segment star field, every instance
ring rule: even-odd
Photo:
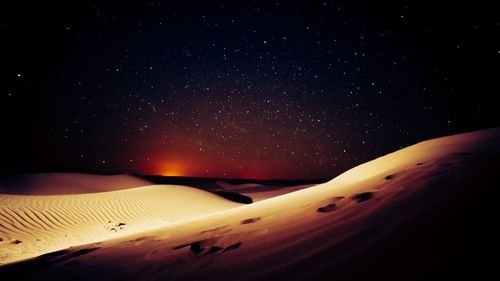
[[[499,45],[495,40],[499,34],[500,22],[486,6],[432,5],[409,1],[397,1],[378,6],[374,3],[353,3],[349,1],[315,1],[289,3],[280,1],[220,2],[159,1],[130,3],[120,1],[76,1],[76,3],[42,4],[12,7],[10,16],[2,17],[0,29],[6,42],[1,56],[7,61],[2,92],[3,171],[50,171],[131,172],[166,174],[174,167],[179,175],[221,177],[276,178],[330,178],[350,167],[427,138],[500,125],[492,93],[499,92],[494,76],[498,76]]]

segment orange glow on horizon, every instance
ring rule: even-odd
[[[163,176],[185,176],[187,175],[186,171],[186,167],[182,164],[178,162],[169,162],[161,165],[159,170],[159,174]]]
[[[201,157],[196,155],[196,157],[187,152],[183,153],[165,152],[151,153],[155,156],[140,164],[145,168],[140,169],[141,174],[177,177],[221,178],[256,179],[264,180],[267,179],[289,179],[290,175],[294,175],[298,173],[297,171],[292,169],[282,170],[284,167],[274,165],[266,161],[255,161],[249,164],[245,163],[236,166],[240,167],[235,169],[236,163],[223,163],[215,156],[206,154]]]

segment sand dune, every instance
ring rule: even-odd
[[[257,202],[292,192],[311,187],[318,184],[301,184],[286,186],[280,186],[261,184],[250,183],[244,184],[232,184],[227,182],[221,181],[217,181],[216,184],[220,186],[224,190],[232,192],[236,192],[243,195],[247,196],[253,199],[253,202]]]
[[[142,186],[151,185],[152,183],[146,180],[130,175],[123,174],[117,175],[101,175],[78,173],[34,173],[30,174],[20,174],[4,176],[0,176],[0,194],[30,195],[52,195],[75,194],[99,192],[112,191]]]
[[[139,176],[139,177],[156,184],[178,185],[194,187],[213,192],[226,192],[239,194],[245,196],[251,197],[254,202],[263,200],[312,186],[329,181],[328,180],[314,179],[284,180],[279,180],[238,179],[216,178],[204,178],[182,177],[148,176]]]
[[[164,225],[97,243],[82,245],[0,267],[0,276],[14,276],[20,280],[132,280],[361,280],[369,279],[400,280],[443,279],[470,275],[480,279],[495,273],[492,260],[484,258],[485,251],[495,253],[498,248],[497,213],[496,207],[499,196],[497,169],[500,164],[500,128],[426,141],[390,154],[354,168],[326,183],[257,202],[232,208],[235,204],[222,201],[229,205],[200,218],[196,215],[183,217]],[[177,206],[176,214],[180,214],[196,204],[185,202]],[[68,221],[80,213],[60,214]],[[221,199],[217,198],[211,206],[215,209]],[[142,216],[156,217],[147,211]],[[11,247],[24,245],[8,242]]]
[[[238,204],[201,190],[187,187],[175,186],[156,185],[118,191],[75,195],[33,196],[11,195],[0,195],[0,263],[6,263],[32,256],[77,245],[100,241],[166,225],[184,219],[238,206]]]

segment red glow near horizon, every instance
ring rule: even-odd
[[[191,158],[188,156],[181,157],[170,155],[170,157],[164,156],[159,159],[155,157],[151,157],[149,161],[143,162],[141,172],[145,174],[168,176],[204,177],[211,178],[236,178],[259,179],[282,178],[289,178],[290,174],[282,169],[278,169],[265,162],[253,163],[252,164],[244,163],[236,165],[231,165],[227,163],[214,162],[203,158]]]
[[[308,163],[309,158],[297,153],[293,155],[289,153],[294,159],[288,160],[281,154],[270,151],[266,155],[242,147],[234,152],[234,146],[221,148],[214,144],[207,143],[201,151],[190,136],[183,138],[178,138],[174,146],[166,147],[162,144],[156,143],[157,138],[151,138],[150,143],[145,144],[146,150],[131,156],[141,161],[134,161],[131,168],[143,174],[169,176],[199,177],[212,178],[235,178],[258,179],[276,179],[325,178],[325,167],[318,166],[314,163]],[[244,146],[240,141],[236,144]]]
[[[175,161],[161,161],[156,165],[147,171],[147,173],[152,174],[166,176],[183,176],[206,177],[218,177],[260,179],[265,179],[269,178],[263,167],[256,167],[246,168],[242,167],[236,172],[227,173],[228,170],[223,167],[213,167],[204,169],[198,165],[202,163],[191,163],[184,161],[177,160]]]
[[[186,176],[187,174],[186,167],[179,162],[166,162],[168,163],[161,164],[159,168],[159,172],[158,174],[165,176]]]

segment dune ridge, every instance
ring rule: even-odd
[[[0,263],[7,263],[27,257],[77,245],[100,241],[136,232],[154,228],[191,217],[238,206],[239,204],[229,201],[208,192],[184,186],[175,186],[155,185],[117,191],[72,195],[29,196],[25,195],[0,195]]]
[[[154,184],[149,181],[127,174],[103,175],[80,173],[24,173],[26,174],[6,175],[0,176],[0,194],[25,195],[56,195],[73,194],[90,193],[112,191],[150,185]]]
[[[10,264],[0,267],[0,276],[14,276],[20,280],[64,280],[70,277],[74,280],[328,280],[334,279],[359,280],[373,279],[396,280],[448,279],[469,274],[476,277],[495,275],[493,260],[482,259],[484,252],[498,250],[496,206],[499,197],[497,168],[500,164],[500,129],[486,130],[425,141],[376,159],[349,170],[329,182],[234,208],[226,208],[199,216],[185,217],[167,224],[96,243],[83,245]],[[473,263],[479,256],[480,264]]]

